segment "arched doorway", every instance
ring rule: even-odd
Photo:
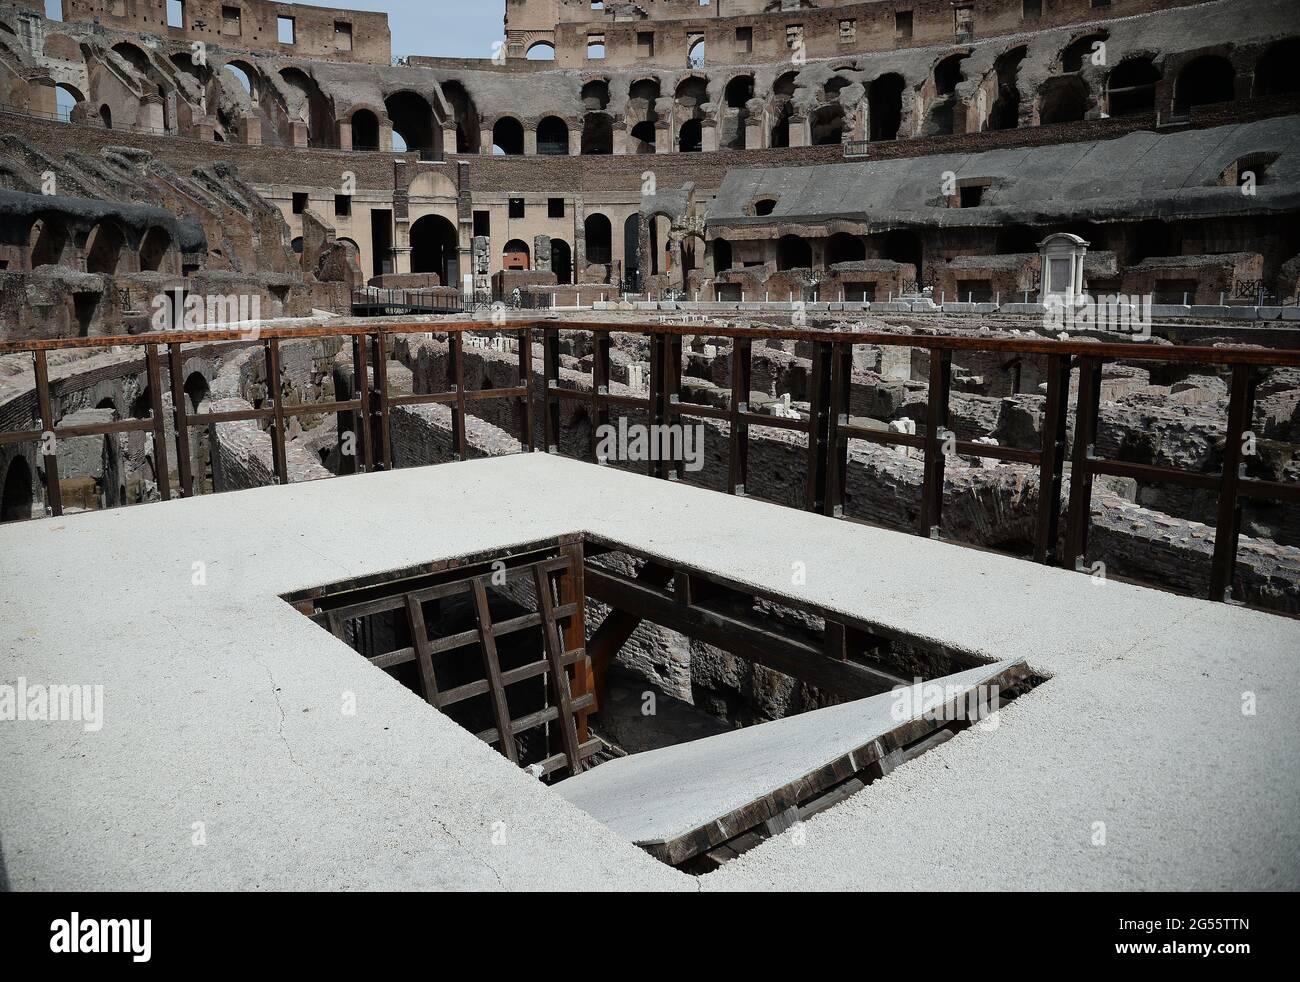
[[[586,216],[584,223],[584,232],[586,260],[588,264],[609,265],[612,261],[612,226],[607,216],[599,213],[594,213]]]
[[[812,254],[810,244],[800,236],[794,235],[784,235],[779,238],[777,244],[777,271],[785,271],[795,269],[810,269],[812,265]]]
[[[1228,60],[1220,56],[1207,55],[1199,57],[1188,63],[1178,75],[1175,87],[1175,112],[1186,113],[1199,106],[1230,102],[1235,98],[1235,71]]]
[[[86,249],[86,269],[88,273],[96,273],[113,276],[117,273],[125,240],[123,234],[113,222],[105,220],[99,223],[92,230],[87,240]]]
[[[529,270],[531,263],[529,246],[521,239],[512,239],[506,243],[502,255],[502,264],[504,270]]]
[[[516,119],[512,117],[502,117],[496,121],[493,127],[493,154],[498,155],[522,155],[524,151],[524,136],[522,124]]]
[[[569,155],[569,130],[563,120],[555,116],[546,116],[538,124],[536,133],[537,137],[537,154],[542,155]]]
[[[826,264],[829,266],[841,263],[863,261],[866,257],[865,245],[860,237],[846,233],[836,233],[829,237],[826,246]]]
[[[24,457],[15,457],[10,463],[6,471],[0,507],[0,521],[5,523],[26,520],[32,518],[33,496],[33,485],[31,469]]]
[[[1111,116],[1132,115],[1154,111],[1156,102],[1156,88],[1161,76],[1151,59],[1146,57],[1134,57],[1121,62],[1107,77],[1107,109]]]
[[[551,238],[551,265],[558,284],[569,284],[573,282],[572,252],[568,243],[561,239]]]
[[[623,232],[624,242],[624,275],[633,290],[639,289],[641,272],[640,251],[640,217],[638,213],[633,213],[625,220]]]
[[[34,223],[29,235],[30,253],[30,267],[34,269],[41,266],[58,265],[62,262],[67,241],[67,227],[55,217],[43,217]]]
[[[611,117],[603,112],[588,112],[584,118],[580,152],[585,155],[607,155],[613,153],[613,129]]]
[[[410,231],[412,273],[433,273],[439,276],[441,284],[445,286],[457,286],[459,281],[459,249],[456,229],[448,219],[440,215],[426,215],[413,224]]]
[[[380,127],[377,115],[372,111],[365,109],[359,109],[351,116],[352,132],[352,146],[354,150],[365,151],[378,151],[380,147]]]
[[[142,241],[139,254],[141,271],[159,271],[171,247],[171,240],[169,235],[162,227],[152,226],[146,233]]]
[[[424,151],[429,152],[436,150],[432,105],[422,95],[409,91],[402,91],[385,99],[385,106],[391,121],[394,133],[398,134],[408,150],[414,152]]]
[[[698,119],[688,119],[681,125],[679,137],[679,153],[702,152],[702,125]]]
[[[868,97],[871,140],[893,140],[898,138],[902,117],[902,98],[905,86],[903,77],[895,73],[889,73],[878,78],[871,83]]]

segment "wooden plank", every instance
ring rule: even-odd
[[[163,399],[159,345],[150,345],[145,348],[148,381],[149,385],[153,436],[154,466],[159,495],[162,501],[170,501],[170,476],[163,406]]]
[[[609,334],[595,334],[593,338],[592,402],[589,415],[591,421],[590,432],[590,456],[592,461],[600,463],[596,453],[602,428],[610,424],[610,413],[608,400],[610,379],[610,366],[612,339]]]
[[[1093,474],[1091,461],[1097,430],[1101,381],[1101,360],[1094,357],[1081,357],[1079,361],[1080,373],[1076,402],[1075,433],[1071,459],[1071,483],[1066,551],[1060,564],[1070,569],[1083,569],[1086,564],[1087,543],[1090,520]]]
[[[169,348],[169,375],[173,406],[174,441],[180,494],[188,499],[194,495],[194,486],[191,462],[190,434],[188,424],[183,372],[182,350],[180,344],[171,344]]]
[[[842,429],[849,421],[852,374],[852,345],[841,344],[832,346],[831,363],[830,396],[827,441],[828,460],[826,486],[825,513],[832,517],[843,517],[847,494],[848,452],[848,439]]]
[[[561,430],[560,407],[556,392],[559,386],[560,369],[559,348],[559,331],[553,327],[548,327],[543,332],[543,394],[544,436],[545,452],[558,454]]]
[[[532,330],[525,329],[518,340],[519,348],[518,354],[519,364],[519,386],[523,391],[521,397],[520,432],[519,436],[522,451],[526,453],[534,451],[535,441],[533,402],[531,396],[533,383],[532,372]]]
[[[827,488],[829,479],[831,394],[834,351],[833,344],[823,342],[815,345],[813,352],[809,418],[807,422],[807,470],[804,509],[822,514],[827,508]]]
[[[597,712],[607,695],[607,673],[619,653],[644,618],[625,610],[613,607],[593,634],[587,648],[590,656]],[[648,562],[637,575],[637,582],[654,587],[663,587],[672,579],[673,571],[669,568]]]
[[[360,410],[353,416],[354,423],[357,457],[353,459],[356,470],[366,472],[373,470],[374,460],[371,420],[370,395],[370,383],[367,351],[368,339],[365,334],[353,335],[354,390],[360,403]]]
[[[472,586],[474,606],[480,638],[481,652],[489,686],[492,706],[502,751],[509,760],[517,764],[519,760],[516,744],[510,726],[510,717],[492,628],[490,611],[485,587],[481,578],[475,578]]]
[[[927,405],[926,430],[924,437],[925,458],[919,528],[920,534],[937,539],[941,530],[945,460],[940,431],[949,426],[949,398],[952,351],[946,348],[936,348],[930,350],[929,371],[929,389]]]
[[[375,335],[374,371],[376,388],[378,392],[381,436],[380,447],[382,464],[385,470],[393,470],[394,464],[391,431],[391,413],[390,398],[387,374],[387,363],[388,359],[387,346],[384,333],[380,332]]]
[[[405,597],[408,623],[416,658],[422,695],[429,704],[439,706],[439,695],[430,648],[430,641],[421,603],[408,593]]]
[[[272,425],[271,430],[273,465],[278,483],[286,486],[289,482],[285,441],[285,416],[283,408],[283,398],[280,381],[279,340],[272,338],[266,342],[265,356],[266,366],[266,397],[272,401]]]
[[[564,648],[560,640],[549,576],[539,567],[534,567],[534,579],[542,627],[546,657],[550,667],[551,686],[558,712],[558,723],[561,733],[561,740],[569,761],[570,773],[575,774],[582,770],[582,762],[570,691],[569,674],[563,663]]]
[[[668,335],[662,337],[662,375],[660,399],[660,420],[663,425],[670,426],[676,422],[676,405],[680,398],[683,351],[683,338],[679,335]],[[659,476],[671,480],[680,480],[682,476],[682,461],[674,457],[659,461]]]
[[[452,332],[448,335],[451,376],[451,381],[455,394],[455,401],[452,408],[452,432],[454,444],[453,460],[466,460],[468,455],[465,416],[464,355],[464,335],[460,332]]]
[[[1070,374],[1070,363],[1067,357],[1053,355],[1048,358],[1045,414],[1041,439],[1039,469],[1039,504],[1036,529],[1035,558],[1037,562],[1052,565],[1057,562],[1060,531],[1061,503],[1064,463],[1067,446],[1068,401]]]
[[[1241,504],[1239,493],[1245,436],[1251,425],[1255,386],[1254,372],[1250,367],[1238,365],[1233,368],[1216,523],[1209,599],[1216,601],[1230,601],[1241,525]]]
[[[729,470],[728,492],[742,496],[746,493],[748,464],[748,447],[749,427],[745,419],[748,412],[752,373],[751,349],[753,341],[747,337],[737,337],[733,340],[731,374]]]
[[[887,691],[908,681],[876,668],[830,658],[816,645],[795,640],[732,616],[701,607],[688,607],[678,603],[667,593],[590,567],[587,571],[587,588],[589,597],[693,638],[710,644],[815,686],[828,693],[850,698],[859,698]]]
[[[561,547],[561,558],[568,562],[559,572],[558,583],[560,604],[567,609],[573,609],[562,634],[565,650],[586,650],[586,636],[585,605],[586,599],[583,546],[580,540]],[[574,699],[591,694],[594,705],[595,686],[590,662],[585,657],[575,665],[572,680],[572,691]],[[588,708],[577,712],[576,723],[579,741],[586,741],[588,734]],[[557,619],[564,616],[557,611],[555,615]]]

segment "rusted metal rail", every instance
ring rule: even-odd
[[[919,449],[924,453],[924,472],[916,533],[934,537],[941,535],[945,455],[949,452],[1029,465],[1038,469],[1041,489],[1034,546],[1036,562],[1083,569],[1087,550],[1093,478],[1106,474],[1217,491],[1219,506],[1209,594],[1213,600],[1231,599],[1243,499],[1300,503],[1300,485],[1244,477],[1242,447],[1249,433],[1258,370],[1265,367],[1300,367],[1300,351],[1244,347],[1182,347],[1035,338],[895,334],[865,331],[781,329],[541,320],[496,325],[482,321],[368,322],[264,329],[253,338],[218,330],[62,340],[0,343],[0,354],[27,352],[32,355],[39,429],[0,433],[0,444],[38,442],[44,460],[46,505],[52,515],[62,514],[56,445],[59,438],[136,431],[151,432],[161,499],[171,498],[162,398],[162,364],[168,364],[180,494],[194,494],[187,450],[191,428],[251,419],[269,425],[277,481],[289,482],[285,448],[286,418],[299,414],[352,413],[355,422],[357,471],[393,468],[391,416],[394,405],[445,404],[451,408],[455,458],[468,456],[465,421],[470,401],[513,398],[521,403],[518,437],[525,453],[534,449],[534,408],[542,410],[542,450],[559,453],[563,400],[587,404],[593,429],[589,456],[595,461],[598,429],[617,409],[643,411],[649,423],[672,423],[684,418],[712,419],[729,424],[728,492],[747,494],[750,426],[782,428],[805,434],[807,466],[804,508],[833,517],[844,517],[849,441]],[[1095,451],[1103,363],[1108,360],[1220,366],[1232,375],[1222,471],[1217,474],[1099,458]],[[964,351],[1044,356],[1048,368],[1041,446],[1034,450],[963,442],[947,434],[952,355]],[[61,382],[49,379],[48,351],[143,348],[151,398],[151,418],[59,427],[51,401]],[[923,434],[881,432],[852,423],[849,412],[853,347],[857,344],[914,348],[928,351],[930,386]],[[179,376],[185,346],[222,342],[264,347],[270,406],[222,413],[187,413]],[[284,402],[278,382],[281,343],[329,336],[351,341],[357,392],[351,400],[297,405]],[[748,404],[753,340],[802,341],[813,348],[807,419],[792,419],[751,412]],[[386,369],[393,335],[428,332],[448,336],[450,389],[437,393],[392,394]],[[731,400],[726,409],[681,401],[683,337],[701,335],[732,339]],[[464,384],[464,334],[517,334],[519,379],[514,387],[468,392]],[[651,339],[650,390],[645,397],[611,393],[611,334],[638,334]],[[560,332],[592,334],[592,383],[590,392],[561,386]],[[1066,445],[1072,369],[1080,370],[1075,404],[1076,440]],[[683,478],[678,461],[651,460],[650,475],[674,480]],[[1072,480],[1063,535],[1061,493],[1068,452]],[[532,363],[534,339],[541,342],[542,366],[537,378]]]

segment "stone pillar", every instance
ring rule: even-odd
[[[293,144],[296,147],[305,147],[309,145],[308,124],[304,122],[294,121],[291,124]],[[210,134],[203,134],[202,130],[206,124],[201,124],[198,128],[200,133],[199,138],[205,140],[210,139]],[[210,125],[206,127],[210,129]]]
[[[539,234],[534,237],[533,250],[533,270],[546,272],[552,270],[551,251],[551,237],[544,234]]]
[[[492,154],[493,139],[493,132],[491,127],[481,128],[480,135],[480,153],[489,156]]]
[[[703,152],[716,152],[718,149],[718,127],[716,121],[712,119],[706,119],[702,121],[702,129],[701,148]]]
[[[261,146],[263,141],[262,130],[262,121],[260,117],[246,116],[241,119],[241,126],[243,130],[243,137],[245,144],[252,146]]]
[[[797,113],[790,118],[789,125],[789,144],[790,148],[808,146],[810,142],[809,119],[804,115]]]
[[[523,133],[524,141],[524,145],[523,149],[526,156],[533,156],[537,155],[537,136],[535,128],[525,128]]]
[[[347,150],[353,150],[353,128],[350,120],[341,120],[337,123],[338,133],[338,141],[340,149]]]
[[[745,123],[745,149],[758,149],[763,148],[767,145],[764,136],[764,128],[762,124],[761,117],[756,120],[752,116]]]

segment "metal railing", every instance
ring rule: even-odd
[[[393,468],[392,407],[438,403],[450,406],[454,458],[468,457],[465,417],[471,401],[519,400],[518,437],[525,453],[534,450],[534,411],[542,410],[543,451],[559,453],[562,402],[577,402],[589,408],[591,460],[596,460],[597,432],[616,408],[643,411],[651,424],[671,424],[681,418],[712,419],[729,425],[727,492],[745,496],[749,469],[749,431],[752,426],[783,428],[807,435],[805,509],[840,519],[844,516],[849,444],[852,440],[922,451],[924,466],[917,533],[934,538],[941,533],[945,453],[994,459],[1037,467],[1040,485],[1033,551],[1036,562],[1082,570],[1087,551],[1094,478],[1112,476],[1217,492],[1218,506],[1209,595],[1212,600],[1230,600],[1244,500],[1300,503],[1300,484],[1248,478],[1242,475],[1243,447],[1250,430],[1258,369],[1265,367],[1300,367],[1300,351],[1244,347],[1187,347],[1028,338],[899,335],[865,331],[792,330],[708,327],[708,336],[732,339],[731,392],[727,409],[681,401],[683,338],[700,328],[659,324],[515,321],[500,326],[465,322],[267,328],[253,341],[219,331],[0,343],[0,354],[26,352],[32,355],[39,429],[0,433],[0,445],[38,442],[44,463],[46,504],[51,515],[62,515],[57,439],[138,431],[151,433],[160,498],[171,498],[162,391],[162,362],[167,361],[181,495],[194,494],[188,449],[190,429],[216,423],[252,420],[269,423],[276,481],[289,483],[285,444],[286,417],[334,412],[354,414],[358,471]],[[1096,450],[1103,364],[1109,360],[1218,366],[1230,373],[1230,394],[1222,470],[1216,474],[1097,457]],[[351,341],[355,379],[374,379],[349,400],[295,405],[276,399],[262,408],[215,413],[187,412],[182,367],[186,344],[258,345],[263,349],[267,379],[279,379],[282,342],[328,336]],[[947,433],[952,359],[959,350],[1046,358],[1047,370],[1045,412],[1040,446],[1033,450],[957,440]],[[47,352],[115,348],[143,349],[152,416],[108,423],[61,426],[54,414]],[[922,349],[928,351],[930,384],[923,434],[878,431],[851,422],[849,408],[853,348],[860,345]],[[773,417],[750,411],[751,353],[755,340],[796,340],[812,347],[808,418]],[[394,394],[387,385],[391,337],[409,332],[447,336],[451,389],[437,393]],[[465,333],[517,334],[519,380],[512,386],[468,392],[463,385]],[[610,392],[612,333],[645,335],[650,341],[649,391],[644,397]],[[561,387],[560,333],[581,332],[592,335],[593,361],[591,391]],[[651,460],[648,473],[659,478],[683,479],[680,461]],[[1067,447],[1071,371],[1081,372],[1075,400],[1076,439]],[[1071,475],[1067,525],[1063,535],[1061,491],[1067,458]],[[533,339],[541,341],[541,377],[533,377]]]

